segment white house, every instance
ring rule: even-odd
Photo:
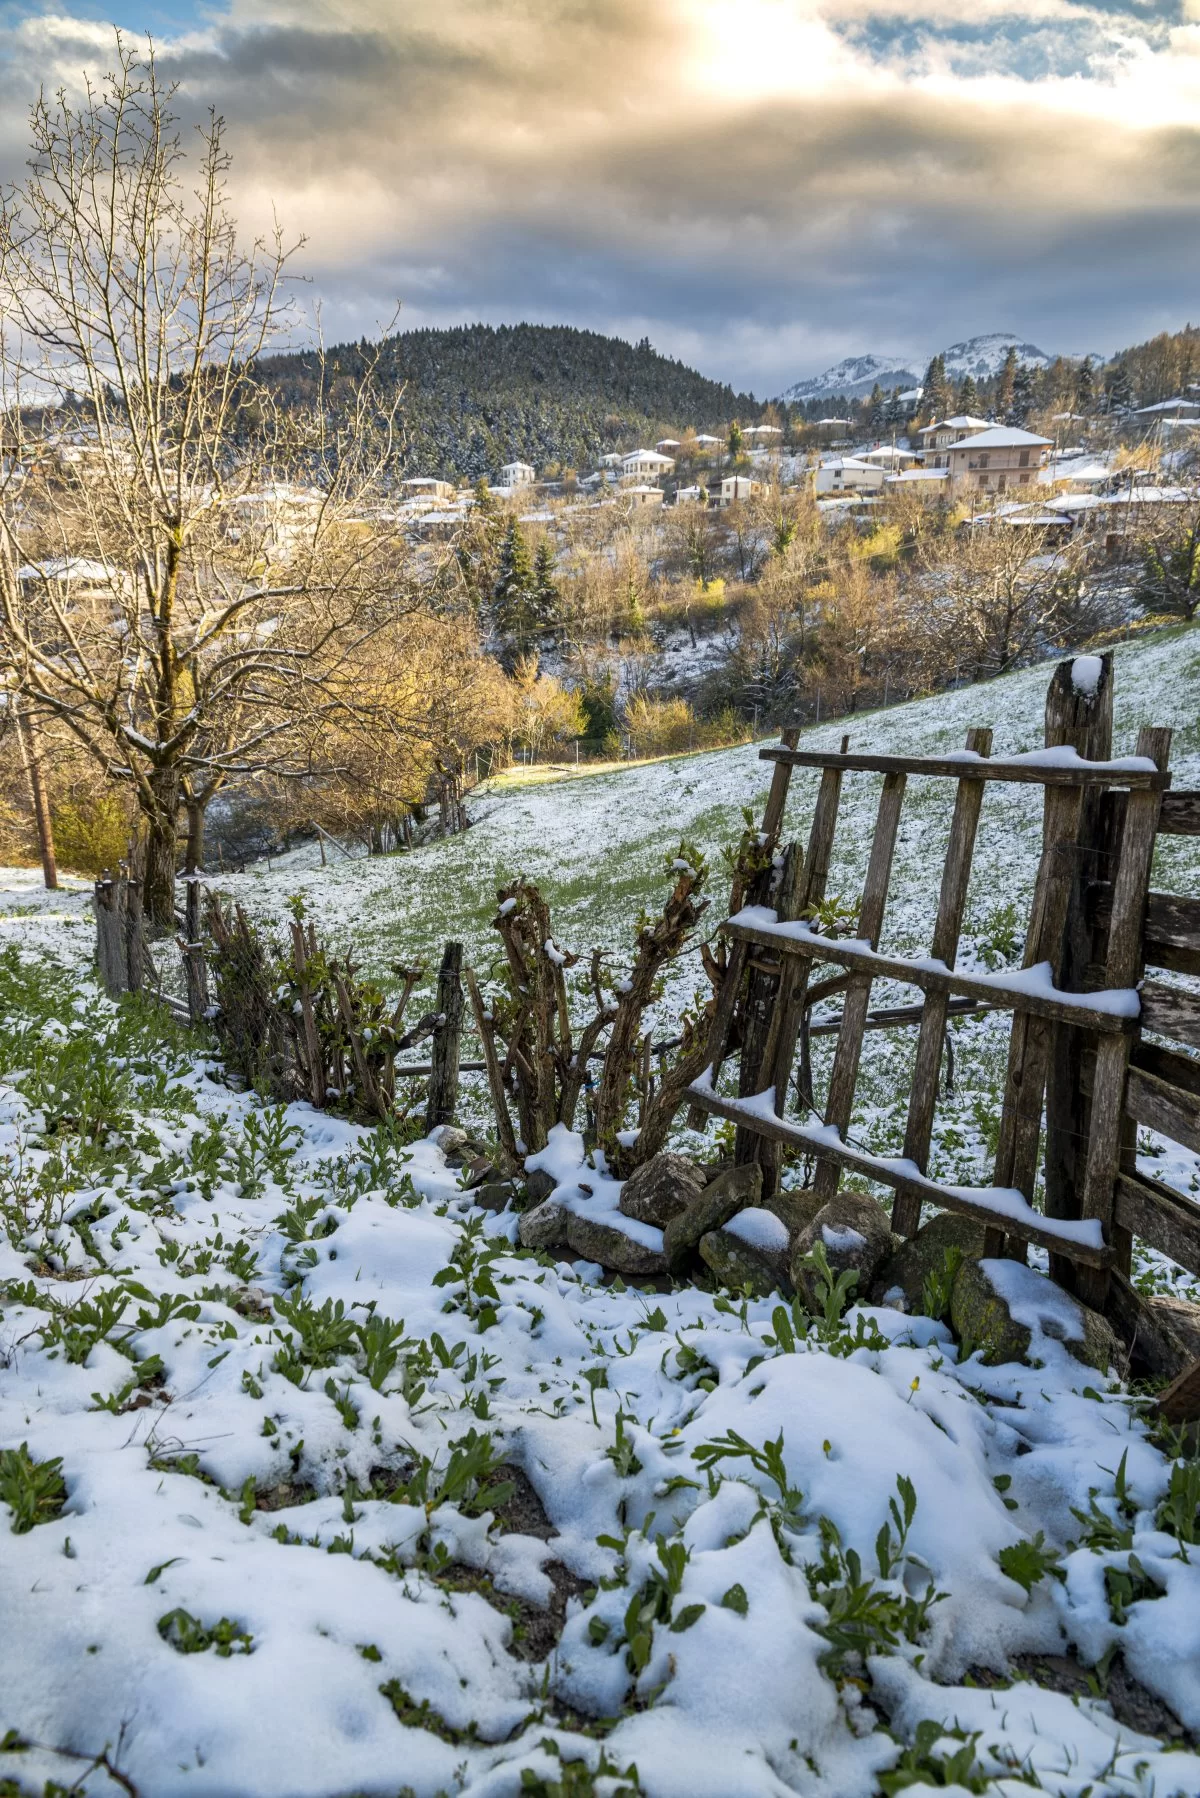
[[[958,416],[935,422],[915,434],[921,439],[926,466],[944,467],[949,466],[946,453],[951,446],[993,428],[989,421],[966,415]]]
[[[707,490],[702,486],[698,484],[676,488],[674,504],[706,504],[708,496]]]
[[[604,454],[599,459],[599,467],[604,468],[616,468],[621,465],[623,458],[622,452],[617,451]]]
[[[661,454],[668,454],[677,450],[681,447],[680,440],[665,438],[656,442],[655,449]]]
[[[644,484],[632,484],[622,488],[622,497],[630,502],[631,506],[636,509],[661,507],[664,502],[664,494],[661,488]]]
[[[745,427],[742,434],[745,439],[756,443],[769,444],[778,439],[782,438],[783,433],[781,427],[770,425],[756,425]]]
[[[427,502],[448,503],[454,499],[455,489],[452,483],[432,477],[411,477],[400,481],[400,488],[407,496]]]
[[[502,466],[500,470],[501,484],[514,488],[532,485],[536,478],[535,469],[530,465],[520,461],[514,461]]]
[[[820,464],[816,471],[814,487],[817,495],[845,492],[877,492],[883,489],[887,465],[857,457],[842,457]]]
[[[919,459],[916,452],[891,445],[880,445],[861,453],[856,460],[894,470],[914,465]]]
[[[66,556],[20,566],[16,574],[19,584],[30,591],[50,594],[61,603],[75,605],[91,602],[107,602],[132,596],[134,589],[133,576],[103,562],[89,558]]]
[[[721,508],[746,501],[765,492],[767,484],[744,475],[733,474],[722,477],[717,502]]]
[[[722,447],[724,443],[724,438],[704,433],[698,433],[694,440],[700,448],[706,450]]]
[[[675,463],[672,458],[652,450],[638,449],[622,457],[620,466],[623,479],[639,481],[661,477],[674,471]]]
[[[1137,409],[1134,416],[1151,421],[1195,420],[1200,419],[1200,396],[1193,398],[1177,396],[1173,398]]]
[[[996,426],[970,436],[946,449],[952,488],[968,487],[984,491],[1004,492],[1006,488],[1033,484],[1053,447],[1052,441],[1017,428]]]

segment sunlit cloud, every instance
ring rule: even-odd
[[[401,301],[408,324],[533,317],[642,336],[720,376],[769,392],[847,352],[869,348],[917,356],[972,332],[1007,327],[1065,352],[1107,348],[1185,320],[1200,269],[1200,0],[971,0],[861,0],[553,0],[228,0],[163,33],[158,51],[188,117],[214,102],[229,120],[239,214],[256,229],[277,213],[308,240],[304,257],[331,336],[372,330]],[[104,67],[111,37],[93,17],[10,9],[9,56],[0,80],[0,163],[10,176],[21,166],[22,105],[37,89]]]

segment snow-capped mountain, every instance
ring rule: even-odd
[[[905,388],[918,385],[934,351],[919,357],[880,356],[872,354],[848,357],[820,375],[797,382],[783,394],[784,401],[802,401],[823,398],[860,398],[870,393],[877,381],[886,392],[897,386]],[[1036,367],[1047,367],[1053,359],[1037,346],[1007,332],[991,332],[958,342],[941,351],[949,380],[960,381],[970,374],[976,381],[994,377],[1002,367],[1010,347],[1015,347],[1020,362]]]
[[[915,385],[920,378],[913,370],[908,359],[868,354],[846,358],[821,375],[802,380],[788,389],[782,397],[787,401],[801,402],[822,397],[859,397],[870,393],[877,382],[888,391],[898,385],[905,387]]]
[[[1048,367],[1053,359],[1034,344],[1022,341],[1012,333],[995,332],[980,335],[952,345],[941,352],[949,380],[962,381],[969,373],[976,381],[995,377],[1001,371],[1010,347],[1016,349],[1018,362],[1034,367]]]

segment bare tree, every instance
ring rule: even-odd
[[[7,439],[0,483],[0,667],[35,712],[61,721],[108,774],[130,784],[146,826],[146,907],[159,929],[171,928],[179,811],[187,808],[193,860],[207,802],[226,779],[263,770],[308,774],[319,764],[323,726],[351,703],[337,677],[392,612],[404,581],[397,539],[363,521],[384,486],[397,449],[393,410],[376,405],[370,373],[348,400],[284,412],[255,372],[256,358],[296,321],[286,294],[292,253],[280,234],[245,243],[230,210],[224,121],[210,113],[189,161],[151,50],[140,56],[118,34],[114,71],[75,102],[64,92],[33,105],[29,176],[0,197],[0,402]]]

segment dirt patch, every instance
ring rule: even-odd
[[[1120,1655],[1116,1657],[1105,1672],[1084,1667],[1074,1654],[1015,1655],[1009,1676],[1000,1676],[981,1668],[972,1669],[972,1679],[980,1686],[994,1688],[1007,1686],[1014,1676],[1027,1679],[1041,1687],[1072,1697],[1091,1697],[1106,1700],[1116,1721],[1142,1734],[1195,1747],[1199,1739],[1184,1726],[1165,1703],[1129,1673]]]
[[[260,1511],[271,1512],[313,1502],[318,1497],[315,1487],[306,1482],[291,1482],[283,1481],[271,1486],[258,1489],[255,1494],[255,1508]]]

